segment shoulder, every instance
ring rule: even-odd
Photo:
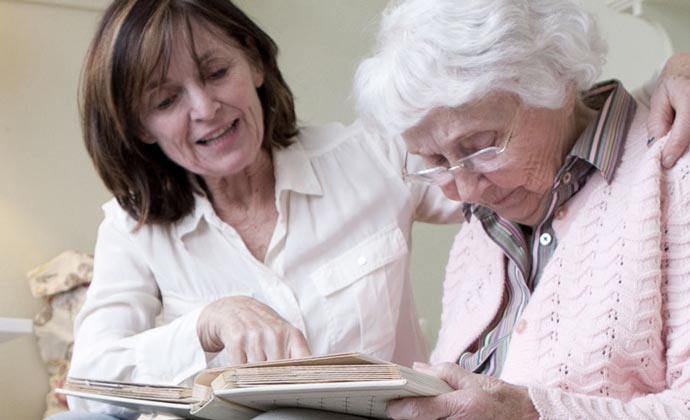
[[[380,160],[386,165],[399,168],[404,158],[405,148],[401,138],[386,138],[370,130],[358,120],[349,125],[338,123],[333,123],[317,126],[308,126],[300,128],[300,133],[296,139],[301,145],[310,158],[327,157],[333,154],[346,153],[354,158],[359,155],[372,156]]]
[[[326,152],[344,142],[351,141],[357,137],[357,131],[355,127],[350,126],[346,126],[340,123],[334,122],[329,124],[314,126],[305,126],[300,128],[300,132],[296,139],[302,146],[307,153],[311,155],[318,155]]]
[[[668,136],[663,137],[650,146],[646,145],[649,134],[647,128],[647,120],[649,112],[644,104],[638,103],[638,107],[625,140],[625,145],[616,174],[616,176],[621,175],[626,177],[633,176],[638,182],[651,177],[660,180],[661,184],[683,184],[690,180],[690,154],[686,153],[681,157],[673,168],[665,169],[662,164],[663,150],[668,141]]]
[[[195,207],[191,214],[186,216],[177,222],[171,223],[147,223],[137,229],[138,222],[113,198],[104,204],[102,208],[104,214],[104,218],[99,228],[99,236],[103,236],[107,232],[133,241],[146,240],[158,237],[171,235],[182,226],[192,223],[198,218],[198,214],[201,212],[198,197],[195,201]]]
[[[113,198],[104,204],[102,208],[104,215],[104,219],[101,226],[110,226],[118,230],[127,231],[133,231],[137,225],[137,221],[128,214],[121,206],[115,198]]]

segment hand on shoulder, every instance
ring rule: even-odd
[[[669,134],[669,139],[663,150],[663,163],[666,168],[672,167],[681,156],[686,153],[690,142],[690,54],[684,53],[679,53],[672,56],[667,62],[657,82],[650,104],[650,113],[648,119],[648,130],[650,135],[656,140]]]

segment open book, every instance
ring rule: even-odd
[[[167,414],[181,417],[214,420],[238,420],[251,419],[263,411],[281,407],[294,407],[311,408],[375,418],[386,418],[385,409],[387,401],[404,397],[436,395],[453,390],[444,381],[408,368],[356,353],[344,353],[331,355],[241,365],[227,368],[208,369],[196,375],[193,388],[160,386],[70,378],[58,393],[126,407],[145,413]]]

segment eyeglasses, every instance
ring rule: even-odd
[[[446,166],[437,166],[409,173],[407,169],[407,164],[409,153],[406,153],[403,169],[403,179],[410,182],[439,185],[443,185],[453,180],[454,174],[461,170],[476,173],[487,173],[498,169],[506,163],[507,157],[505,151],[512,138],[517,119],[519,112],[519,108],[514,117],[510,127],[504,139],[498,145],[480,149],[456,161],[452,165]]]

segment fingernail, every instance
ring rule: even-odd
[[[668,169],[672,168],[675,162],[675,158],[672,156],[668,155],[664,157],[662,162],[664,167],[667,169]]]
[[[647,142],[647,146],[649,146],[655,141],[655,137],[653,136],[652,136],[648,138]]]

